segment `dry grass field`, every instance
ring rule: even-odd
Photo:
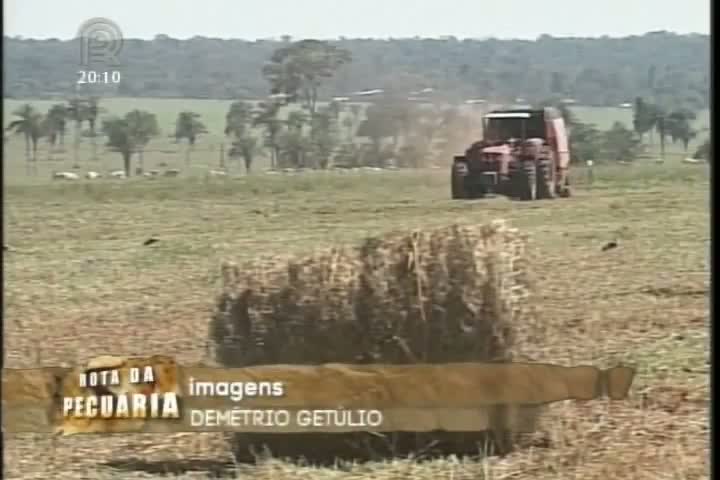
[[[232,464],[224,438],[214,435],[74,437],[53,439],[37,435],[5,435],[5,478],[141,479],[172,473],[186,479],[225,476],[281,480],[294,478],[359,480],[380,479],[663,479],[684,480],[709,478],[709,177],[706,165],[655,165],[597,168],[592,186],[583,183],[585,172],[575,171],[577,187],[573,198],[524,203],[499,198],[466,202],[450,201],[447,171],[338,173],[212,178],[139,179],[9,184],[5,186],[5,367],[16,368],[71,364],[99,354],[136,355],[171,354],[184,364],[207,362],[208,324],[218,290],[219,265],[226,259],[242,260],[274,252],[304,252],[336,242],[355,242],[367,235],[393,230],[505,218],[530,235],[544,338],[527,347],[533,360],[572,365],[587,363],[605,367],[621,362],[637,365],[639,371],[629,401],[552,404],[534,441],[506,457],[452,458],[422,462],[413,459],[323,468],[268,459],[255,466]],[[619,247],[602,252],[603,244],[615,240]],[[151,235],[159,240],[151,246],[142,245]]]

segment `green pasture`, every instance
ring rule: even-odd
[[[145,169],[181,169],[184,176],[206,175],[209,169],[227,168],[233,174],[244,173],[239,161],[232,161],[226,156],[227,143],[223,135],[226,114],[232,101],[224,100],[144,98],[102,98],[101,105],[102,109],[101,118],[111,115],[120,116],[136,108],[156,114],[162,133],[149,143],[145,155]],[[65,144],[50,152],[45,142],[41,140],[38,151],[37,171],[31,176],[26,172],[24,142],[20,136],[8,136],[4,146],[6,183],[35,183],[48,180],[53,171],[70,170],[73,166],[73,127],[71,123],[68,128]],[[199,139],[192,155],[190,164],[185,163],[185,145],[176,143],[172,136],[177,115],[185,109],[199,113],[209,132]],[[89,138],[83,138],[79,149],[80,173],[91,170],[105,172],[123,167],[120,155],[106,150],[101,139],[98,139],[98,160],[92,160],[92,146]],[[580,121],[594,124],[601,129],[608,129],[616,120],[632,127],[632,108],[572,107]],[[4,99],[4,126],[12,120],[12,112],[25,103],[29,103],[41,112],[45,112],[54,104],[63,100],[29,100]],[[698,114],[695,126],[700,132],[697,138],[690,145],[689,154],[708,136],[709,111],[705,110]],[[666,164],[679,163],[687,154],[680,143],[668,143],[666,150]],[[653,163],[659,156],[658,140],[647,136],[646,155],[638,161]],[[256,160],[254,168],[259,172],[270,164],[264,155]],[[449,160],[438,158],[434,163],[443,168]],[[471,107],[464,107],[467,113],[480,115],[480,111]],[[351,133],[343,126],[342,137],[347,138]],[[347,110],[343,115],[351,115]]]

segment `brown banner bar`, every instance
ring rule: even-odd
[[[618,367],[604,371],[590,366],[568,367],[544,364],[511,363],[503,364],[464,363],[431,365],[338,365],[303,366],[281,365],[230,369],[178,366],[170,357],[128,358],[102,357],[74,369],[3,370],[3,432],[107,433],[112,432],[234,431],[279,433],[300,432],[395,431],[482,431],[491,427],[498,417],[518,431],[533,429],[523,418],[544,404],[565,400],[588,400],[604,396],[619,400],[627,396],[634,374],[632,367]]]

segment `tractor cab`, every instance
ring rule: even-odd
[[[488,142],[495,142],[510,143],[509,141],[525,140],[529,138],[539,138],[545,141],[549,140],[548,122],[560,116],[558,112],[552,108],[530,110],[526,109],[520,110],[507,110],[490,112],[484,116],[483,123],[484,139]]]
[[[567,170],[569,166],[569,144],[564,120],[556,108],[493,110],[483,117],[483,138],[475,142],[461,155],[454,157],[452,173],[453,198],[481,198],[489,193],[499,193],[522,199],[551,198],[569,195]]]

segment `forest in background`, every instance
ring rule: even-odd
[[[404,95],[414,90],[433,87],[435,99],[454,101],[478,97],[501,103],[515,101],[519,96],[532,104],[549,98],[571,98],[582,105],[613,106],[642,96],[671,109],[683,108],[700,109],[709,106],[710,78],[710,37],[702,34],[681,35],[665,32],[652,32],[644,35],[621,38],[559,38],[543,35],[536,40],[460,39],[449,37],[438,39],[339,39],[330,43],[351,53],[352,60],[341,67],[332,78],[324,80],[318,93],[323,98],[368,89],[379,89]],[[249,41],[198,37],[182,41],[158,34],[153,40],[126,39],[120,56],[121,82],[98,88],[98,93],[128,97],[168,97],[230,99],[258,99],[268,97],[268,85],[261,72],[274,51],[295,39]],[[80,60],[80,40],[40,40],[4,37],[4,98],[49,98],[66,97],[75,92]]]

